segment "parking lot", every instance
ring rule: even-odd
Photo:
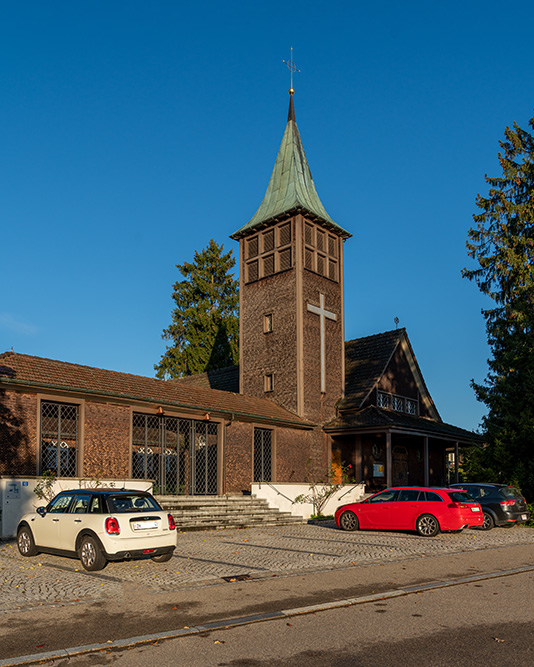
[[[511,529],[497,529],[487,532],[467,530],[459,534],[440,534],[433,538],[424,538],[410,533],[363,531],[349,533],[338,530],[331,521],[321,525],[301,525],[259,529],[212,531],[178,534],[178,548],[170,562],[158,565],[149,560],[109,563],[102,572],[92,573],[85,572],[78,560],[42,555],[23,559],[19,554],[14,540],[0,543],[0,613],[46,606],[119,599],[127,593],[169,591],[212,585],[237,578],[263,579],[362,566],[517,545],[534,545],[534,529],[518,526]]]

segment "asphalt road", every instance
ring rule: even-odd
[[[55,667],[110,665],[117,667],[145,667],[148,663],[164,667],[183,665],[199,667],[326,667],[396,667],[400,665],[453,666],[479,665],[504,667],[508,665],[516,667],[534,665],[534,573],[525,573],[349,607],[286,619],[248,625],[228,630],[220,630],[158,643],[119,652],[102,653],[54,662]]]
[[[534,531],[526,528],[439,536],[430,540],[400,533],[350,533],[307,526],[289,531],[224,531],[221,535],[199,534],[185,538],[177,556],[163,566],[149,561],[111,564],[100,573],[84,573],[77,561],[42,555],[34,559],[21,559],[11,543],[0,547],[0,666],[11,664],[19,657],[96,643],[112,648],[116,641],[153,633],[171,632],[208,623],[220,623],[223,628],[153,645],[118,651],[55,660],[54,665],[135,665],[136,659],[167,665],[313,665],[374,665],[376,656],[381,656],[381,664],[402,664],[401,656],[437,651],[419,664],[460,664],[461,646],[487,661],[486,651],[495,644],[501,646],[497,657],[513,655],[516,665],[532,664],[533,571],[487,581],[484,574],[534,567]],[[474,576],[480,581],[332,610],[252,624],[226,631],[223,626],[232,619],[340,601]],[[429,606],[419,617],[406,610],[424,600]],[[245,581],[221,579],[222,573],[248,573]],[[496,630],[504,626],[509,634],[501,638]],[[486,645],[481,638],[496,636]]]

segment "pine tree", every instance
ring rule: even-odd
[[[176,265],[184,280],[174,283],[172,296],[175,306],[172,312],[172,324],[161,333],[163,339],[172,341],[158,364],[154,366],[158,378],[186,376],[238,364],[239,323],[238,316],[238,282],[230,271],[236,263],[231,250],[223,255],[223,248],[212,239],[206,248],[200,252],[195,252],[194,261]]]
[[[471,383],[478,399],[487,405],[488,412],[483,422],[487,447],[478,451],[472,450],[467,457],[467,470],[474,481],[495,481],[518,484],[530,500],[534,499],[534,204],[534,136],[514,123],[513,128],[506,128],[499,155],[503,176],[495,178],[485,177],[489,187],[488,197],[477,195],[476,204],[481,212],[473,216],[476,226],[469,231],[468,255],[479,263],[476,269],[464,269],[463,275],[477,284],[482,293],[494,301],[494,307],[482,311],[485,318],[488,341],[492,355],[488,362],[489,372],[483,384]],[[534,115],[528,123],[534,130]]]

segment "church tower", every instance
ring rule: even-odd
[[[343,241],[351,235],[332,220],[321,203],[314,184],[297,125],[291,88],[288,120],[266,194],[253,218],[230,237],[240,243],[240,390],[243,394],[269,398],[298,415],[320,425],[334,416],[336,404],[343,395],[344,383],[343,248]]]

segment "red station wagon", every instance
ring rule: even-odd
[[[396,487],[379,492],[361,502],[344,505],[338,508],[335,514],[336,523],[340,528],[350,531],[362,529],[416,530],[420,536],[431,537],[442,531],[458,532],[467,527],[475,527],[483,525],[483,513],[479,504],[466,492],[448,488],[404,487]]]

